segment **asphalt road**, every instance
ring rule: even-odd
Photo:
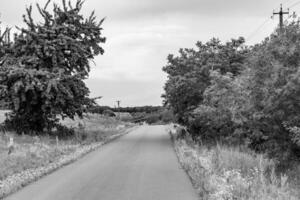
[[[57,171],[24,188],[18,192],[5,199],[8,200],[194,200],[198,199],[196,194],[187,176],[180,166],[175,155],[170,138],[166,130],[166,126],[146,126],[139,127],[139,128],[92,153],[89,154],[76,162]]]

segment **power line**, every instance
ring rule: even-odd
[[[287,7],[292,8],[298,5],[299,3],[300,5],[300,1],[298,1],[294,3],[291,5]]]
[[[293,0],[287,0],[283,3],[287,4],[291,2]],[[288,5],[288,7],[289,7],[289,6]]]
[[[264,20],[262,24],[258,26],[259,27],[255,29],[246,39],[246,41],[247,41],[254,37],[269,21],[270,19],[268,16],[268,18]],[[283,25],[283,16],[284,14],[288,14],[288,12],[283,12],[282,8],[282,4],[281,3],[280,10],[278,13],[273,12],[273,15],[278,14],[280,18],[280,22],[279,23],[281,28]],[[300,1],[298,1],[294,3],[290,6],[287,7],[291,8],[294,7],[299,4],[300,4]],[[287,0],[283,3],[287,4],[293,0]],[[275,7],[275,6],[276,5],[272,6]]]
[[[289,8],[296,5],[294,4],[298,4],[300,1],[293,2],[292,0],[288,0],[285,4],[289,6],[286,7],[290,7]]]
[[[263,23],[250,34],[246,39],[247,42],[249,40],[258,33],[270,20],[270,18],[268,18],[264,21],[263,22]]]
[[[256,35],[271,19],[268,17],[263,21],[263,23],[258,26],[246,39],[247,42],[249,40]],[[292,0],[287,0],[286,3],[290,1]],[[276,5],[275,3],[273,7],[277,6]]]

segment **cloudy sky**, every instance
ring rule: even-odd
[[[260,41],[272,32],[278,22],[277,16],[273,21],[270,17],[273,11],[279,8],[281,2],[284,7],[292,5],[299,0],[86,0],[82,13],[87,14],[94,10],[99,19],[106,17],[103,34],[107,37],[107,42],[104,46],[105,54],[96,58],[89,78],[86,82],[91,91],[91,96],[103,96],[99,104],[112,106],[116,105],[116,100],[121,100],[121,106],[160,105],[162,101],[161,97],[166,76],[161,69],[166,63],[166,58],[169,53],[176,54],[180,47],[193,47],[196,41],[206,41],[213,37],[217,37],[224,41],[241,36],[246,38],[249,45]],[[42,3],[46,0],[0,0],[0,9],[2,26],[22,26],[22,16],[25,10],[25,6],[38,2]],[[300,11],[300,5],[295,5],[290,11]]]

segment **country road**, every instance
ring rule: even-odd
[[[126,135],[84,157],[76,162],[57,171],[28,186],[4,200],[194,200],[198,199],[196,194],[189,179],[178,163],[171,141],[165,126],[150,126],[146,125],[138,128]]]

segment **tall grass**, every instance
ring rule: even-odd
[[[50,163],[54,162],[59,159],[62,155],[66,155],[71,153],[76,150],[77,146],[75,145],[71,145],[71,142],[67,141],[62,141],[57,145],[55,139],[47,136],[39,137],[33,137],[24,135],[22,136],[9,132],[5,137],[2,136],[0,140],[0,181],[5,179],[7,177],[20,172],[27,169],[35,168],[48,165]],[[11,154],[8,154],[7,142],[10,137],[14,137],[14,149]]]
[[[74,135],[68,138],[56,138],[55,136],[47,135],[38,136],[18,135],[13,132],[6,132],[6,134],[0,133],[0,182],[7,177],[25,170],[45,166],[58,160],[63,156],[71,154],[83,146],[105,141],[106,139],[124,132],[129,124],[110,118],[95,114],[90,114],[81,119],[77,118],[74,120],[69,119],[61,120],[61,123],[74,131]],[[10,137],[14,138],[14,149],[11,154],[8,154],[8,142]]]
[[[275,173],[275,163],[262,155],[256,154],[248,150],[242,150],[239,148],[230,147],[222,145],[210,146],[203,145],[199,146],[191,142],[189,138],[181,138],[174,136],[175,149],[180,162],[189,175],[201,198],[205,200],[300,200],[300,191],[296,187],[287,175]]]
[[[87,144],[104,140],[107,137],[118,133],[123,129],[131,125],[130,123],[121,121],[111,117],[105,117],[102,115],[89,113],[84,115],[84,118],[81,119],[77,117],[76,116],[75,120],[68,119],[61,120],[61,124],[69,128],[74,130],[74,136],[72,136],[72,139],[76,142],[78,142],[82,144]]]

